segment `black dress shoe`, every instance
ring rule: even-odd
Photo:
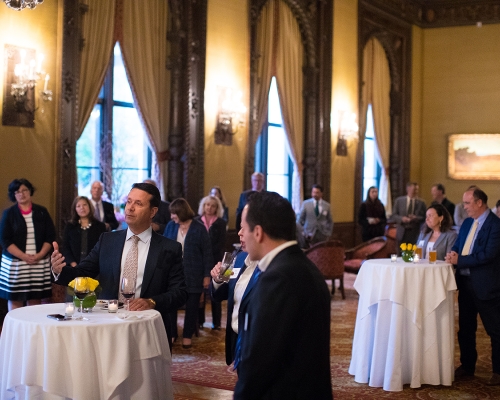
[[[213,325],[212,330],[215,330],[220,331],[221,330],[220,326],[214,326]]]
[[[192,344],[188,344],[188,345],[183,344],[182,347],[184,349],[188,349],[192,348]]]
[[[500,385],[500,374],[494,373],[493,372],[492,376],[489,381],[486,382],[486,385],[491,386],[496,386]]]
[[[457,378],[466,377],[470,377],[474,376],[474,372],[472,372],[462,367],[464,366],[459,366],[455,371],[454,375],[456,379]]]

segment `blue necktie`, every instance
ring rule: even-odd
[[[238,327],[238,336],[235,348],[235,353],[233,370],[236,370],[238,365],[240,361],[241,354],[241,350],[242,334],[241,334],[243,327]],[[255,285],[261,273],[262,272],[258,266],[257,265],[250,279],[249,283],[250,284],[246,287]]]

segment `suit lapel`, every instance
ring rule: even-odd
[[[145,294],[154,274],[154,270],[160,253],[161,247],[158,242],[162,238],[153,232],[151,238],[151,242],[149,248],[148,255],[146,261],[143,278],[142,285],[141,293],[141,297]]]
[[[111,269],[112,267],[113,280],[115,283],[115,287],[119,290],[120,285],[121,267],[121,262],[124,245],[126,238],[127,230],[119,231],[120,232],[116,236],[115,242],[113,246],[108,246],[110,247],[107,259],[109,259],[109,265]],[[108,248],[105,249],[108,251]]]

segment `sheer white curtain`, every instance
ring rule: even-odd
[[[372,38],[365,44],[363,59],[363,65],[362,116],[362,129],[366,129],[366,115],[369,103],[372,107],[374,126],[374,132],[377,156],[382,168],[382,173],[379,190],[379,195],[380,199],[384,204],[388,215],[392,214],[392,203],[389,176],[390,152],[390,99],[391,81],[388,61],[382,45],[376,38]]]

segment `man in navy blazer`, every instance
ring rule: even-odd
[[[302,399],[329,400],[333,398],[331,385],[330,362],[330,294],[324,279],[318,269],[304,254],[295,240],[295,214],[291,204],[277,193],[261,192],[251,196],[243,211],[240,235],[252,260],[260,260],[251,279],[253,285],[251,301],[243,299],[239,311],[241,316],[239,324],[238,341],[235,352],[235,362],[238,372],[238,380],[235,388],[234,399]]]
[[[229,365],[234,361],[235,348],[238,336],[239,326],[245,322],[240,320],[241,316],[239,310],[242,300],[249,301],[254,285],[249,283],[258,261],[251,261],[245,251],[239,253],[236,257],[233,273],[235,273],[227,283],[219,281],[218,277],[220,271],[221,263],[219,262],[211,271],[212,280],[210,286],[210,290],[211,296],[214,301],[221,302],[227,299],[227,315],[225,344],[226,364]],[[241,241],[242,250],[245,250],[245,246],[244,241]],[[237,312],[235,316],[232,315]]]
[[[162,316],[168,337],[171,345],[171,328],[169,323],[168,314],[184,304],[187,297],[187,293],[182,264],[182,249],[180,244],[153,232],[151,226],[151,221],[157,210],[160,199],[159,191],[155,186],[145,183],[135,183],[129,193],[125,209],[125,219],[128,225],[127,230],[106,233],[102,234],[97,244],[83,261],[76,267],[65,266],[64,257],[58,252],[58,245],[54,241],[54,251],[51,258],[53,271],[57,284],[66,285],[77,276],[99,277],[101,289],[100,298],[107,299],[118,299],[121,274],[126,257],[128,239],[134,235],[139,236],[139,254],[137,280],[137,288],[140,295],[130,301],[130,311],[136,311],[150,309],[156,309]]]
[[[461,366],[455,371],[455,378],[474,375],[477,358],[476,344],[477,314],[479,313],[487,334],[491,337],[492,355],[492,366],[493,374],[487,385],[500,385],[500,220],[489,208],[487,204],[487,195],[480,189],[476,187],[467,189],[463,196],[463,205],[469,216],[461,226],[458,238],[452,248],[451,252],[447,254],[446,261],[454,264],[457,270],[456,275],[457,285],[459,292],[458,300],[459,308],[459,329],[458,336]]]

